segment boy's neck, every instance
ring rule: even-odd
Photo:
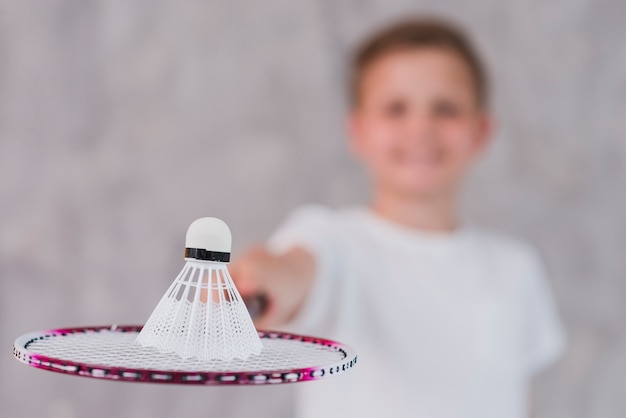
[[[435,196],[420,197],[412,196],[404,196],[379,190],[374,196],[371,206],[372,210],[380,216],[389,220],[407,227],[430,232],[449,232],[454,230],[458,227],[457,202],[455,193],[448,193]]]

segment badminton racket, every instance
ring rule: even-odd
[[[257,331],[264,347],[261,354],[251,356],[245,360],[237,359],[226,361],[216,360],[206,361],[190,358],[184,359],[173,353],[162,353],[153,348],[144,347],[134,342],[142,326],[115,326],[105,326],[69,328],[35,332],[23,335],[15,341],[13,351],[15,358],[28,365],[44,370],[73,375],[107,380],[131,382],[145,382],[166,384],[217,385],[256,385],[289,383],[316,380],[339,374],[350,369],[356,364],[357,356],[353,349],[346,345],[329,340],[281,332]]]

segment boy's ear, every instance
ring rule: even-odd
[[[484,112],[479,123],[476,147],[477,152],[483,152],[487,147],[490,143],[493,135],[494,127],[494,120],[490,113]]]
[[[346,126],[349,139],[349,147],[353,155],[358,158],[361,159],[363,155],[363,146],[362,123],[360,116],[357,111],[353,109],[349,114],[346,121]]]

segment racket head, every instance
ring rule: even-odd
[[[173,353],[162,354],[151,348],[145,348],[133,342],[142,326],[130,325],[112,326],[77,327],[33,332],[20,336],[14,343],[13,354],[17,360],[30,366],[49,371],[72,375],[115,381],[170,384],[213,385],[258,385],[291,383],[317,380],[342,373],[356,366],[357,358],[355,351],[347,345],[330,340],[282,332],[268,331],[257,331],[265,347],[260,355],[245,360],[219,361],[202,361],[194,359],[182,359]]]

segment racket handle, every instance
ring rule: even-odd
[[[262,317],[265,313],[268,307],[268,299],[267,295],[263,293],[259,293],[248,297],[244,297],[244,302],[252,319],[256,319]]]

